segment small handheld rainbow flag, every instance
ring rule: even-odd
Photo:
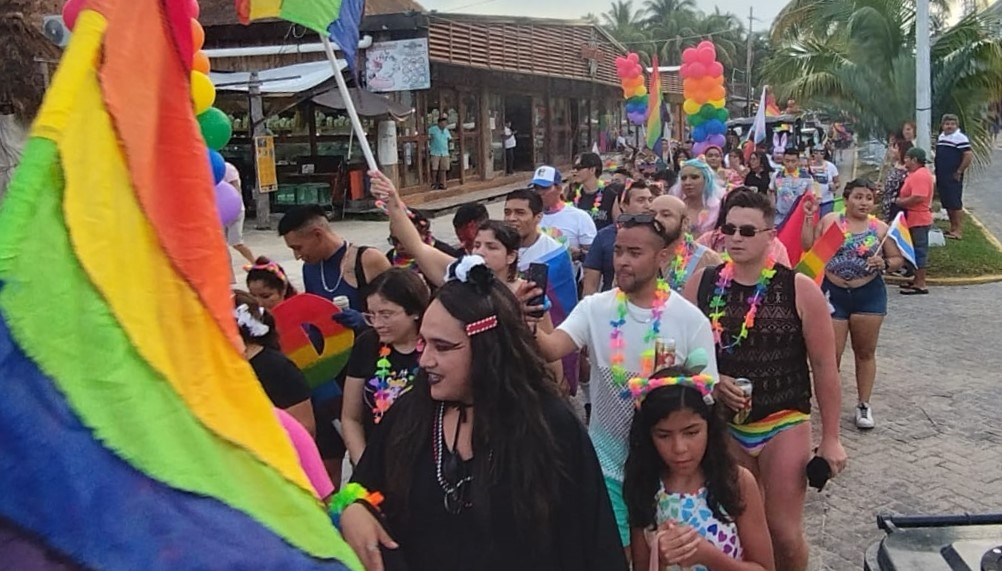
[[[315,496],[294,450],[246,358],[233,315],[226,247],[214,198],[213,180],[192,102],[190,0],[87,0],[75,23],[73,34],[34,124],[0,214],[0,370],[5,400],[0,409],[0,490],[0,527],[9,568],[42,570],[68,567],[45,553],[55,553],[86,569],[362,569]]]
[[[841,230],[837,224],[831,224],[820,238],[809,251],[805,253],[794,269],[799,272],[813,279],[816,283],[820,284],[824,276],[824,269],[827,263],[835,254],[844,242],[845,238]]]
[[[916,265],[916,259],[915,250],[909,228],[903,212],[898,212],[888,228],[887,237],[893,240],[907,261],[913,265]]]
[[[663,96],[659,68],[659,63],[656,54],[652,54],[651,59],[652,68],[648,91],[648,103],[646,127],[647,147],[656,153],[660,152],[659,145],[663,136],[662,106]]]

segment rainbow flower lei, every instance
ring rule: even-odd
[[[729,259],[721,270],[715,286],[714,295],[711,300],[709,306],[711,310],[709,314],[715,344],[722,350],[730,353],[746,339],[750,330],[754,325],[758,309],[765,297],[768,286],[777,271],[774,269],[775,261],[771,256],[761,272],[756,284],[754,292],[748,299],[749,308],[742,320],[740,331],[732,337],[729,343],[724,343],[724,332],[720,320],[726,314],[726,294],[733,281],[734,269],[734,262]]]
[[[376,363],[375,376],[367,383],[374,388],[374,404],[372,410],[374,417],[374,423],[379,424],[385,413],[397,399],[408,391],[412,386],[413,373],[399,378],[391,374],[391,364],[388,358],[392,350],[387,344],[381,344]]]
[[[879,225],[875,216],[869,214],[868,219],[868,225],[865,238],[855,249],[858,256],[865,257],[869,255],[876,244],[879,233]],[[848,228],[848,221],[843,213],[838,220],[839,227],[845,238],[843,246],[849,246],[853,240],[853,235]]]
[[[646,396],[655,389],[667,386],[681,385],[696,389],[708,405],[713,403],[712,391],[717,381],[714,377],[706,374],[697,374],[692,376],[679,376],[654,378],[650,379],[638,377],[631,378],[625,390],[626,396],[633,399],[635,407],[639,408]]]
[[[677,292],[681,291],[687,279],[687,268],[696,249],[696,245],[693,235],[688,232],[684,234],[683,242],[677,247],[673,261],[669,267],[668,276],[668,281],[671,289]]]
[[[617,310],[617,319],[611,321],[612,329],[610,336],[610,343],[611,353],[610,357],[611,369],[614,384],[621,389],[627,389],[628,383],[624,362],[625,342],[623,338],[622,328],[625,324],[628,311],[626,294],[617,288],[616,292]],[[660,332],[660,321],[671,292],[667,282],[658,278],[654,301],[651,310],[651,319],[650,326],[644,337],[644,348],[641,354],[641,378],[647,379],[652,375],[655,362],[655,356],[654,343]]]
[[[598,186],[593,204],[590,210],[590,213],[593,219],[597,218],[602,202],[603,192],[605,185],[604,181],[598,180]],[[574,207],[579,207],[579,203],[582,195],[583,195],[583,185],[578,185],[575,190],[575,195],[573,201]]]

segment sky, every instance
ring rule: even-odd
[[[578,19],[589,12],[599,15],[609,9],[612,0],[416,0],[427,9],[449,12],[539,17],[545,18]],[[753,29],[758,31],[767,29],[776,15],[787,2],[783,0],[756,0],[754,4],[755,18]],[[753,4],[747,0],[697,0],[697,5],[702,11],[711,12],[716,5],[724,12],[730,12],[747,21],[749,7]],[[634,6],[640,8],[643,4],[643,0],[634,0]]]

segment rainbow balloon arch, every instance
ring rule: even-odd
[[[620,81],[625,101],[625,109],[628,121],[635,126],[643,125],[647,119],[648,99],[649,94],[645,84],[643,69],[637,53],[630,53],[625,57],[617,57],[615,63],[617,70],[617,75]]]
[[[683,80],[683,94],[685,98],[683,110],[692,129],[693,151],[694,155],[702,155],[709,146],[723,148],[725,144],[726,122],[729,116],[726,106],[726,91],[724,87],[723,65],[716,60],[716,49],[711,41],[704,41],[694,48],[690,47],[683,51],[680,75]]]

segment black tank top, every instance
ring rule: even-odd
[[[754,422],[781,410],[796,410],[807,414],[811,412],[811,382],[806,344],[803,335],[802,323],[796,308],[795,274],[792,270],[777,264],[765,298],[758,310],[754,326],[748,333],[748,337],[730,352],[717,348],[718,373],[736,378],[745,377],[753,382],[752,409],[747,422]],[[755,287],[732,282],[726,294],[726,312],[721,321],[725,339],[737,332],[749,306],[747,301]],[[719,273],[723,265],[705,270],[698,291],[698,306],[707,316]]]

